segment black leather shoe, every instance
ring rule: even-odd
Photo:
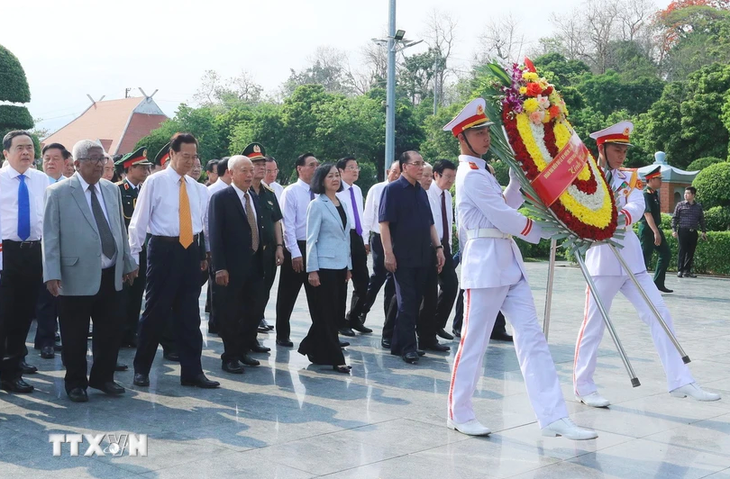
[[[697,278],[697,275],[693,273],[689,272],[688,273],[684,273],[684,277],[693,278]]]
[[[192,379],[181,379],[181,385],[186,386],[192,386],[200,388],[209,389],[217,388],[220,386],[220,382],[209,380],[206,376],[202,373]]]
[[[255,353],[266,353],[271,351],[271,348],[263,346],[257,341],[251,346],[250,350]]]
[[[276,343],[277,345],[290,348],[294,346],[292,341],[288,340],[290,339],[288,338],[284,339],[276,339]]]
[[[208,333],[211,334],[218,334],[219,332],[218,328],[216,324],[209,321],[208,324]]]
[[[385,349],[391,349],[391,340],[386,338],[382,338],[381,341],[381,346]]]
[[[133,380],[133,384],[137,386],[144,387],[146,387],[150,385],[149,375],[140,373],[135,373]]]
[[[116,396],[126,393],[124,387],[113,381],[109,381],[102,384],[89,384],[89,387],[99,390],[109,395]]]
[[[129,370],[128,369],[128,365],[120,363],[117,362],[115,366],[115,371],[120,372]]]
[[[513,342],[513,337],[505,332],[493,332],[490,338],[492,340],[508,342]]]
[[[23,359],[24,360],[21,360],[19,365],[21,370],[23,374],[33,374],[37,373],[38,369],[36,366],[30,365]]]
[[[175,362],[179,362],[180,360],[179,354],[176,352],[169,352],[163,351],[163,358],[167,360]]]
[[[682,278],[684,275],[685,274],[681,271],[680,270],[677,274],[678,279],[679,278]]]
[[[418,355],[419,356],[425,356],[426,352],[424,350],[418,349],[417,348],[416,352]]]
[[[419,355],[414,351],[412,351],[404,354],[403,354],[402,358],[406,363],[413,364],[417,363],[419,359]]]
[[[242,354],[244,355],[240,356],[240,361],[244,364],[250,366],[259,366],[260,362],[247,354]]]
[[[346,336],[353,337],[355,336],[355,332],[350,328],[348,327],[343,328],[339,329],[339,334],[342,335]]]
[[[0,381],[0,388],[7,391],[11,392],[20,393],[32,393],[35,387],[27,383],[21,378],[18,378],[13,380],[4,380]]]
[[[373,330],[365,326],[364,325],[363,323],[358,320],[359,321],[350,321],[350,325],[351,329],[359,332],[362,334],[368,334],[373,332]]]
[[[446,352],[450,350],[450,347],[441,344],[436,340],[432,340],[434,341],[424,343],[420,343],[421,348],[425,350],[429,350],[439,352]]]
[[[657,286],[657,288],[660,292],[667,293],[673,293],[673,290],[669,289],[664,286]]]
[[[437,335],[443,339],[448,340],[453,340],[454,338],[454,336],[450,334],[442,328],[437,331]]]
[[[72,389],[67,393],[70,400],[73,402],[81,403],[82,402],[88,402],[88,396],[86,390],[80,387],[77,387]]]
[[[257,328],[257,332],[262,333],[267,333],[269,332],[269,328],[268,325],[264,319],[262,319],[259,324]]]
[[[452,332],[455,338],[461,338],[461,331],[453,329],[452,328]]]
[[[60,342],[56,342],[53,347],[54,351],[59,352],[63,350],[63,347],[61,343]]]
[[[55,352],[53,347],[51,346],[44,346],[41,350],[40,354],[41,358],[46,359],[53,359],[55,356]]]
[[[346,341],[339,341],[339,346],[340,348],[344,348],[351,345],[350,344],[350,343]]]
[[[243,374],[244,370],[242,364],[236,359],[233,360],[222,362],[222,369],[227,372],[235,374]]]

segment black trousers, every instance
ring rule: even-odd
[[[75,387],[86,389],[88,385],[101,386],[106,382],[113,381],[123,326],[122,292],[115,289],[115,268],[111,267],[102,271],[100,288],[94,296],[59,296],[59,320],[63,344],[62,358],[66,367],[65,388],[67,393]],[[93,363],[88,380],[86,375],[87,371],[87,337],[90,317],[93,322],[94,332],[92,342]]]
[[[364,310],[367,298],[369,283],[369,273],[367,265],[367,255],[362,236],[357,234],[355,230],[351,228],[350,232],[351,246],[352,270],[352,276],[353,292],[350,305],[350,310],[347,314],[346,318],[347,322],[354,321],[360,322],[360,317]],[[347,323],[342,326],[347,328]],[[344,300],[346,303],[346,295]]]
[[[320,286],[314,288],[315,304],[315,311],[312,317],[312,324],[305,338],[301,341],[298,351],[301,355],[306,355],[312,363],[327,365],[345,365],[345,359],[339,344],[338,331],[340,319],[344,312],[341,306],[347,294],[346,269],[338,270],[319,269]]]
[[[55,336],[58,329],[58,305],[59,299],[51,294],[46,287],[44,283],[39,288],[38,300],[36,310],[36,318],[37,326],[34,343],[35,349],[41,349],[45,347],[53,347],[55,344]]]
[[[257,328],[261,318],[261,312],[262,296],[264,285],[263,271],[261,263],[261,254],[259,251],[254,258],[252,268],[247,278],[230,283],[226,286],[216,285],[216,307],[219,330],[224,346],[224,350],[220,359],[225,362],[238,358],[249,352],[252,345],[256,340]]]
[[[397,311],[391,344],[391,353],[399,355],[416,351],[417,347],[416,336],[416,324],[418,319],[420,306],[422,300],[429,271],[430,265],[425,267],[407,267],[399,266],[394,273],[397,302]]]
[[[460,288],[455,309],[455,316],[453,322],[452,329],[460,333],[462,328],[463,320],[463,300],[464,290]],[[506,321],[504,316],[501,311],[499,311],[491,334],[492,336],[496,333],[502,333],[506,334]]]
[[[143,248],[139,256],[139,274],[131,286],[125,283],[123,291],[124,305],[124,317],[122,329],[122,344],[129,344],[137,337],[139,321],[142,307],[142,302],[146,284],[147,270],[147,255],[146,248]]]
[[[275,281],[277,269],[275,254],[265,253],[263,258],[264,264],[264,282],[262,296],[263,301],[261,307],[261,319],[264,319],[266,306],[268,305],[271,293],[271,289]],[[276,252],[276,244],[272,245],[268,245]]]
[[[680,228],[678,231],[678,272],[686,273],[690,273],[692,269],[694,255],[698,239],[698,231],[687,228]]]
[[[447,244],[444,244],[445,263],[440,274],[434,266],[429,274],[420,313],[418,334],[421,341],[430,341],[436,339],[436,331],[445,327],[458,293],[458,280],[452,255]]]
[[[40,242],[28,242],[22,243],[9,240],[3,240],[3,269],[0,281],[0,360],[0,379],[5,380],[13,380],[21,377],[20,362],[27,353],[25,343],[36,308],[39,291],[42,284],[42,270],[41,247]]]
[[[298,245],[301,252],[304,266],[303,271],[299,273],[295,272],[292,267],[292,258],[290,253],[285,248],[284,255],[284,260],[281,269],[277,296],[276,313],[276,335],[278,340],[289,340],[291,329],[290,322],[290,318],[299,293],[303,284],[305,290],[310,316],[314,316],[314,302],[316,301],[314,293],[314,289],[308,282],[308,274],[306,271],[306,241],[298,241]]]
[[[180,356],[181,372],[181,379],[193,379],[202,372],[201,360],[202,346],[202,335],[200,331],[200,319],[198,299],[201,291],[200,276],[200,252],[195,243],[186,249],[182,247],[178,241],[153,236],[147,246],[148,262],[145,309],[140,320],[138,346],[134,361],[135,373],[149,374],[158,346],[163,329],[170,319],[174,325],[175,341]]]
[[[642,247],[642,251],[646,267],[648,268],[651,262],[654,250],[658,252],[658,258],[653,279],[656,285],[660,287],[665,287],[666,272],[669,265],[671,252],[665,236],[661,228],[660,231],[661,242],[659,246],[654,245],[654,236],[653,232],[649,227],[642,224],[639,229],[640,235],[640,242]]]
[[[392,279],[388,282],[386,281],[390,274],[386,269],[384,265],[384,253],[380,235],[373,233],[370,239],[371,252],[373,263],[373,270],[369,282],[365,300],[362,311],[362,317],[363,321],[375,302],[380,290],[384,283],[386,286],[384,308],[384,312],[387,319],[387,314],[391,299],[395,293],[395,288]]]

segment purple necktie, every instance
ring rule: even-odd
[[[352,207],[354,213],[355,219],[355,228],[357,235],[361,235],[363,230],[362,229],[361,222],[354,193],[354,188],[350,186],[349,192],[350,190],[350,195]]]

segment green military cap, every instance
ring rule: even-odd
[[[143,165],[148,166],[153,164],[147,159],[147,147],[141,147],[136,150],[123,156],[122,158],[115,163],[115,166],[121,166],[126,169],[136,165]]]
[[[155,157],[154,162],[155,165],[164,166],[170,158],[170,143],[168,142],[157,154]]]
[[[265,148],[260,143],[254,142],[246,146],[241,155],[247,156],[251,161],[261,161],[265,160]]]

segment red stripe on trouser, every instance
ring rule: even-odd
[[[577,389],[576,378],[576,371],[578,358],[579,356],[580,346],[587,322],[589,306],[590,296],[590,292],[588,287],[586,287],[586,297],[584,311],[584,319],[581,327],[576,345],[574,357],[573,380],[574,390],[575,394],[579,394]]]
[[[461,338],[458,351],[455,359],[449,391],[448,400],[449,418],[453,421],[453,394],[456,376],[461,357],[466,336],[468,332],[469,317],[470,313],[471,294],[470,289],[466,289],[466,301],[463,325],[461,333]]]

